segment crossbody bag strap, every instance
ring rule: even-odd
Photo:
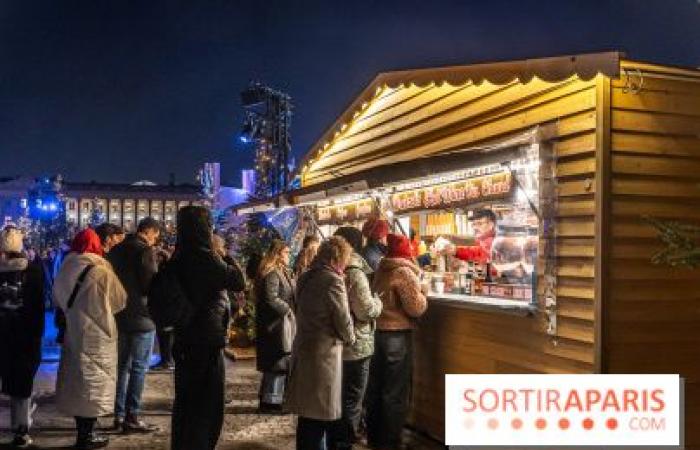
[[[94,266],[95,265],[87,265],[81,272],[78,278],[70,296],[67,305],[67,309],[70,309],[74,303],[81,286],[83,283],[87,275]]]

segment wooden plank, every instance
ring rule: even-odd
[[[593,366],[595,360],[594,355],[594,348],[592,344],[559,337],[556,340],[556,345],[549,345],[543,350],[546,354],[568,359],[580,361],[591,366],[586,372],[592,372]]]
[[[620,68],[629,69],[633,75],[637,70],[641,70],[645,76],[652,77],[660,75],[663,77],[682,77],[688,81],[696,81],[700,80],[700,76],[697,69],[656,64],[632,60],[626,59],[620,59]]]
[[[700,220],[700,208],[690,207],[687,200],[676,200],[659,198],[659,199],[647,197],[628,197],[614,196],[612,203],[612,212],[615,217],[630,217],[638,218],[643,215],[647,215],[659,218],[669,219]]]
[[[666,79],[657,77],[653,76],[643,76],[643,84],[641,93],[652,91],[657,91],[666,94],[683,94],[700,95],[700,82],[697,80],[685,79],[687,80],[677,79]],[[625,85],[625,78],[623,77],[611,81],[612,86],[617,89],[624,89]],[[631,71],[632,78],[636,81],[637,75]]]
[[[662,283],[668,283],[676,281],[693,280],[697,280],[698,276],[697,272],[689,269],[677,268],[672,268],[664,266],[656,266],[651,264],[651,262],[644,262],[631,260],[627,260],[622,264],[613,264],[610,270],[612,278],[616,280],[656,280]]]
[[[612,180],[612,192],[615,194],[677,198],[700,199],[700,187],[697,182],[693,181],[659,180],[644,178],[621,178],[617,177]]]
[[[563,137],[573,135],[583,136],[590,133],[584,133],[587,132],[595,132],[596,123],[595,110],[590,110],[560,118],[556,122],[552,124],[554,126],[553,133],[553,137]],[[567,156],[565,150],[562,150],[562,154],[557,153],[558,156]]]
[[[654,253],[662,247],[658,245],[654,246],[635,244],[619,244],[615,242],[612,246],[611,257],[618,260],[621,259],[639,259],[649,261]]]
[[[612,126],[614,131],[641,132],[663,135],[673,134],[674,135],[686,135],[691,137],[695,137],[700,134],[700,121],[697,117],[674,114],[668,114],[656,113],[645,111],[636,111],[613,109],[612,114]]]
[[[384,109],[381,113],[372,115],[361,114],[355,122],[358,126],[337,140],[333,148],[329,150],[328,155],[387,134],[394,130],[403,128],[419,122],[439,113],[444,110],[449,110],[495,92],[507,89],[514,84],[499,86],[486,83],[477,87],[473,86],[453,87],[449,85],[435,86],[425,89],[420,93],[403,102]]]
[[[356,112],[357,116],[348,127],[357,128],[357,131],[349,129],[343,134],[343,137],[349,136],[356,132],[363,129],[367,126],[366,122],[370,122],[375,123],[379,121],[379,116],[389,113],[399,115],[405,109],[409,109],[412,107],[406,105],[419,99],[418,102],[426,103],[442,96],[449,95],[462,88],[446,85],[444,89],[437,91],[428,86],[423,86],[409,85],[407,86],[400,86],[394,89],[390,88],[385,88],[380,96],[371,100],[367,108],[360,112]]]
[[[625,322],[634,324],[648,322],[696,322],[700,331],[700,304],[694,299],[683,298],[673,302],[672,306],[659,302],[655,303],[649,302],[620,302],[614,308],[610,308],[610,319],[618,322]],[[622,323],[617,326],[624,326]]]
[[[593,278],[595,275],[595,263],[593,258],[567,258],[563,257],[558,259],[557,270],[557,275],[580,278]]]
[[[558,242],[556,248],[556,255],[560,257],[593,257],[595,253],[594,245],[593,242],[587,243],[585,245],[571,244],[567,242]]]
[[[559,182],[557,188],[557,192],[560,197],[580,196],[584,195],[588,196],[590,194],[595,193],[595,185],[593,176],[582,180],[564,180]]]
[[[593,283],[588,284],[580,285],[563,285],[561,284],[557,285],[557,296],[562,297],[582,299],[592,302],[595,298],[595,292]]]
[[[643,344],[659,344],[664,343],[668,345],[673,345],[687,343],[700,344],[700,333],[697,332],[700,323],[695,322],[681,322],[671,323],[659,322],[635,323],[634,326],[620,327],[610,335],[610,342],[614,345],[626,345],[634,343]]]
[[[605,309],[609,300],[607,291],[610,277],[608,248],[610,240],[610,222],[611,173],[611,117],[612,91],[610,77],[598,76],[596,80],[597,153],[596,158],[596,191],[595,195],[596,211],[594,234],[595,234],[595,297],[593,331],[595,350],[595,371],[599,373],[607,371],[607,362],[603,350],[607,337],[607,320]]]
[[[557,220],[556,231],[557,237],[565,237],[569,236],[574,237],[595,237],[595,222],[587,219],[571,218],[564,218]]]
[[[695,116],[700,116],[700,96],[688,94],[665,93],[652,91],[645,91],[638,94],[629,93],[623,93],[621,89],[612,89],[612,104],[614,108],[657,112],[677,114],[683,114]]]
[[[689,178],[700,179],[700,159],[659,157],[649,156],[643,156],[623,155],[617,154],[612,156],[612,167],[613,173],[661,176],[680,178]],[[697,141],[700,149],[700,140]],[[698,155],[700,158],[700,151]]]
[[[585,158],[579,159],[573,161],[563,162],[559,162],[557,165],[557,177],[564,177],[578,175],[583,175],[594,174],[596,171],[596,161],[595,157],[589,157]]]
[[[627,303],[644,302],[661,303],[671,309],[673,308],[672,303],[688,300],[700,301],[700,289],[698,289],[697,280],[676,280],[672,283],[660,283],[658,279],[654,278],[653,279],[633,280],[616,280],[611,287],[610,293],[615,303]]]
[[[616,238],[632,238],[649,239],[657,237],[657,231],[651,226],[643,221],[641,215],[636,218],[633,217],[629,219],[621,219],[615,220],[612,226],[612,235]]]
[[[573,200],[567,199],[562,199],[558,202],[556,214],[557,217],[571,217],[594,216],[595,212],[595,202],[591,199],[584,199],[578,198]]]
[[[595,336],[594,321],[588,321],[573,319],[565,317],[558,317],[557,324],[557,336],[592,344],[595,342]]]
[[[559,158],[578,155],[595,152],[596,146],[596,132],[591,132],[589,133],[583,133],[564,139],[553,142],[554,151],[555,155]],[[588,116],[595,118],[595,115],[590,113],[584,113]]]
[[[636,133],[618,132],[612,134],[612,145],[614,153],[631,153],[661,155],[688,157],[696,157],[700,156],[700,142],[698,137],[672,136],[666,136]]]
[[[595,312],[593,303],[589,300],[583,300],[574,298],[560,297],[557,298],[557,314],[558,316],[584,320],[591,321],[591,322],[595,320]]]

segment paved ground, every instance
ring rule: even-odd
[[[228,394],[233,400],[226,409],[225,422],[218,449],[253,449],[264,450],[294,449],[294,430],[297,420],[292,416],[269,416],[256,414],[259,376],[252,361],[227,362],[227,372]],[[152,373],[148,375],[144,403],[144,419],[161,427],[159,432],[149,435],[131,435],[115,434],[106,429],[105,434],[110,434],[110,449],[168,449],[171,404],[174,392],[171,374]],[[42,365],[35,384],[39,407],[35,416],[36,421],[34,435],[36,448],[47,449],[69,449],[74,441],[74,419],[61,416],[57,411],[53,402],[56,363]],[[11,437],[7,429],[9,423],[7,398],[1,398],[0,403],[0,442],[7,442]],[[433,443],[414,440],[410,448],[424,450],[444,448]],[[111,418],[104,418],[99,421],[107,429],[111,424]],[[0,445],[0,449],[9,447]]]

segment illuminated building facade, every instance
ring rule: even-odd
[[[184,206],[193,205],[201,205],[210,207],[208,200],[202,199],[200,195],[200,187],[196,185],[157,185],[147,182],[141,182],[133,184],[91,183],[69,183],[64,184],[64,197],[67,222],[80,228],[87,226],[96,212],[104,214],[104,220],[121,226],[128,232],[133,231],[140,220],[150,216],[162,223],[166,229],[173,229],[176,224],[177,211]]]

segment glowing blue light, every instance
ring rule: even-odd
[[[247,136],[243,135],[242,134],[239,138],[242,143],[246,144],[250,142],[250,140]]]

